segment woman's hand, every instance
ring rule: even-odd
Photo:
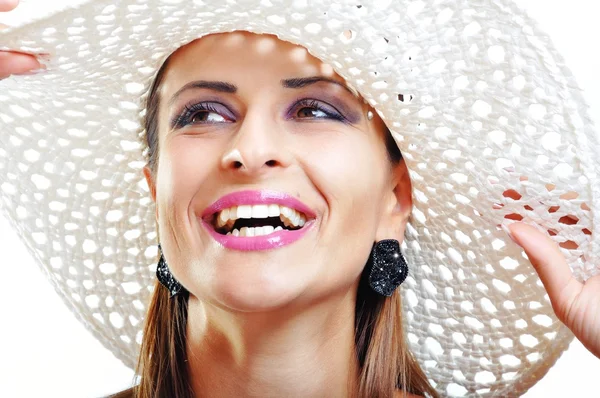
[[[0,51],[0,80],[14,74],[23,74],[35,70],[42,69],[43,67],[37,59],[32,55],[9,51]],[[0,12],[5,12],[14,9],[18,4],[20,0],[0,0]],[[0,30],[6,27],[0,23]]]
[[[554,310],[558,318],[568,327],[587,349],[600,358],[600,274],[590,278],[583,284],[579,282],[574,278],[565,258],[555,242],[532,226],[522,223],[513,223],[509,227],[513,240],[523,248],[539,276],[547,291]]]

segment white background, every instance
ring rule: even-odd
[[[0,276],[0,397],[98,397],[126,388],[132,380],[133,372],[125,367],[93,338],[65,307],[5,220],[0,217],[0,249],[2,266]],[[597,19],[600,14],[596,1],[584,0],[517,0],[550,36],[576,77],[591,108],[591,115],[600,127],[600,44],[600,23]],[[571,396],[599,396],[600,360],[594,357],[575,341],[542,381],[532,388],[525,396],[529,398]],[[0,16],[0,21],[6,24],[15,24],[74,1],[64,0],[25,0],[20,11]]]

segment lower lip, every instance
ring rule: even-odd
[[[291,244],[302,238],[308,231],[315,222],[309,221],[300,230],[282,230],[266,235],[251,237],[244,237],[229,235],[224,235],[217,232],[210,223],[203,221],[204,226],[218,243],[229,249],[243,251],[261,251],[274,249],[286,246]]]

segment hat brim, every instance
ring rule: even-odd
[[[477,2],[375,2],[358,7],[349,3],[295,2],[237,2],[205,1],[122,1],[118,6],[99,0],[0,35],[7,48],[52,54],[47,73],[6,79],[0,83],[0,194],[2,209],[68,306],[95,336],[128,366],[134,367],[144,317],[156,266],[156,239],[154,210],[141,170],[145,163],[140,118],[144,96],[158,68],[169,54],[182,45],[210,33],[243,30],[271,34],[306,47],[314,56],[330,64],[376,108],[390,129],[403,155],[412,179],[414,207],[402,248],[412,271],[401,289],[408,339],[412,351],[441,395],[515,395],[523,393],[545,374],[572,339],[570,332],[556,319],[539,279],[522,251],[499,227],[519,219],[537,225],[559,244],[577,278],[583,280],[600,272],[591,260],[600,256],[599,244],[592,239],[600,221],[599,188],[594,186],[600,167],[597,154],[600,148],[579,89],[548,39],[524,13],[507,0],[485,0]]]

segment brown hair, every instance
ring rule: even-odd
[[[424,373],[408,349],[402,323],[401,297],[398,288],[390,298],[381,297],[370,289],[366,277],[367,272],[363,271],[357,294],[355,317],[355,341],[360,370],[357,397],[389,398],[399,394],[399,388],[410,394],[438,396],[429,383]],[[131,390],[134,397],[143,398],[170,397],[186,398],[193,396],[188,379],[186,352],[187,295],[181,295],[170,298],[167,290],[157,283],[146,318],[140,355],[136,372],[141,378],[140,384]],[[147,97],[144,124],[148,149],[148,166],[155,175],[158,158],[158,125],[157,121],[160,96],[158,90],[164,78],[169,59],[167,59],[158,72]],[[387,127],[385,143],[391,164],[401,162],[402,156]]]

